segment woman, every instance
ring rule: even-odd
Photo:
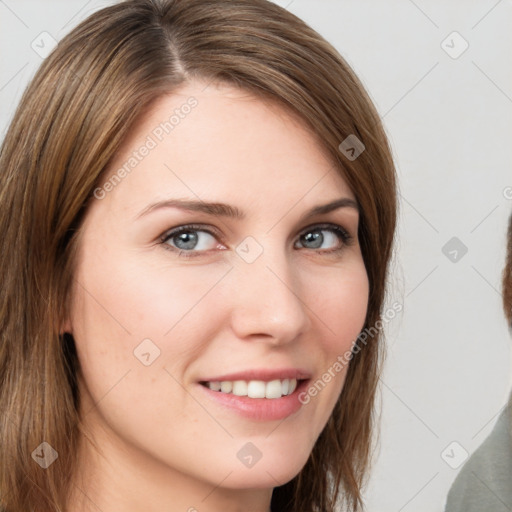
[[[349,66],[323,38],[287,11],[265,0],[187,1],[130,0],[94,13],[60,42],[44,63],[24,95],[3,144],[0,162],[3,291],[0,366],[1,447],[0,494],[4,511],[40,510],[269,511],[334,511],[338,503],[357,511],[371,452],[373,403],[380,364],[380,316],[396,218],[395,173],[389,146],[375,108]]]
[[[472,455],[466,463],[453,484],[447,497],[446,512],[475,512],[483,510],[491,512],[496,512],[510,510],[512,506],[512,488],[511,484],[512,470],[512,396],[510,396],[508,402],[497,420],[492,432],[482,444]],[[506,263],[503,273],[503,305],[507,321],[512,333],[512,215],[509,220],[507,240],[507,254]]]

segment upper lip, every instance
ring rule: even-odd
[[[256,380],[268,382],[274,380],[292,379],[301,380],[309,379],[311,377],[311,373],[303,369],[291,368],[284,368],[280,369],[251,369],[243,371],[221,375],[217,375],[199,380],[202,382],[223,381],[249,381]]]

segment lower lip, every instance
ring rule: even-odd
[[[299,399],[300,392],[307,387],[307,380],[303,380],[298,384],[296,389],[291,395],[287,395],[280,398],[269,399],[263,398],[250,398],[246,396],[239,396],[218,391],[214,391],[203,385],[199,384],[199,386],[207,396],[210,399],[224,407],[235,412],[244,417],[252,420],[265,421],[282,420],[297,412],[303,405]]]

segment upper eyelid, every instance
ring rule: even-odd
[[[184,224],[170,229],[165,231],[159,238],[164,240],[170,238],[174,234],[182,232],[189,230],[190,231],[201,231],[206,232],[214,236],[220,236],[219,231],[215,228],[213,226],[189,224]]]

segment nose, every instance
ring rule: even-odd
[[[283,252],[271,254],[266,249],[259,258],[252,263],[237,261],[231,277],[233,285],[233,302],[231,320],[232,328],[239,339],[249,339],[263,341],[276,345],[286,344],[295,340],[302,334],[307,331],[310,325],[310,306],[301,295],[301,289],[298,272],[294,271]]]

